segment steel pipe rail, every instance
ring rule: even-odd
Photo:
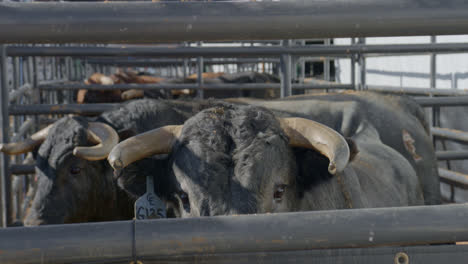
[[[46,263],[117,263],[138,260],[145,263],[160,259],[175,260],[181,257],[190,257],[194,260],[204,254],[212,255],[262,252],[264,254],[268,253],[330,248],[350,248],[400,245],[427,245],[433,243],[446,243],[468,240],[468,207],[464,205],[446,205],[411,207],[344,210],[250,215],[207,217],[183,219],[169,219],[64,225],[0,229],[1,264]]]
[[[121,104],[105,103],[100,103],[96,104],[73,104],[55,105],[47,104],[25,105],[11,105],[9,108],[9,115],[32,115],[55,114],[69,114],[92,115],[98,115],[103,112],[112,110],[118,107]]]
[[[450,140],[453,141],[464,144],[468,144],[468,134],[467,132],[453,129],[442,128],[436,127],[432,127],[431,130],[432,135],[437,138]]]
[[[456,97],[428,97],[430,98],[424,97],[414,97],[415,101],[424,107],[443,106],[464,106],[468,105],[468,96],[458,96]]]
[[[124,46],[114,47],[87,47],[65,46],[46,47],[42,46],[27,47],[23,46],[7,46],[7,52],[9,56],[66,56],[83,57],[87,56],[98,57],[162,57],[191,58],[200,56],[216,58],[243,57],[277,57],[283,54],[288,54],[296,56],[350,56],[354,54],[379,54],[383,53],[396,55],[401,54],[414,54],[412,53],[428,54],[433,52],[440,53],[461,53],[468,52],[468,43],[429,43],[427,44],[374,45],[359,44],[355,45],[326,45],[298,46],[248,47],[143,47],[128,47]]]
[[[426,88],[406,87],[388,86],[366,85],[366,89],[368,90],[381,92],[401,94],[420,95],[424,95],[429,96],[433,95],[438,96],[457,96],[464,95],[468,96],[468,89],[452,89],[430,88]]]
[[[171,84],[167,83],[161,84],[125,84],[103,85],[94,84],[88,85],[81,83],[72,83],[74,84],[52,85],[43,85],[39,86],[39,89],[46,90],[78,90],[82,89],[89,90],[102,90],[127,89],[147,90],[170,89],[196,89],[209,90],[228,89],[245,90],[268,89],[280,89],[280,84],[276,83],[242,83],[244,84],[229,83],[215,84],[205,83],[200,86],[196,84]],[[355,89],[352,85],[348,84],[326,83],[317,83],[315,84],[292,84],[292,89]]]
[[[232,2],[209,2],[99,3],[22,3],[4,2],[0,4],[0,43],[147,43],[162,42],[207,41],[294,39],[348,37],[468,34],[468,3],[458,0],[419,1],[415,0],[375,1],[347,1],[333,0],[325,1],[313,0],[309,1],[289,0],[290,1]]]
[[[34,165],[16,164],[12,164],[10,167],[10,173],[13,175],[19,175],[30,174],[34,174],[35,172],[35,167]]]
[[[441,182],[442,182],[464,189],[468,189],[468,175],[457,172],[456,172],[441,168],[438,169],[439,173]]]
[[[89,58],[85,61],[90,64],[105,65],[133,66],[150,66],[155,65],[157,66],[162,65],[166,65],[183,64],[185,60],[175,59],[124,59],[102,58]],[[279,63],[280,59],[270,58],[261,59],[247,58],[234,59],[236,60],[226,59],[222,60],[216,59],[205,59],[204,62],[205,65],[212,65],[233,64],[244,63],[248,64],[265,63]],[[188,63],[191,64],[196,65],[197,61],[195,60],[189,60]]]
[[[468,151],[436,151],[436,158],[439,160],[461,160],[468,159]]]
[[[56,84],[66,82],[70,80],[66,79],[56,79],[54,80],[43,80],[38,82],[38,85],[45,85]]]

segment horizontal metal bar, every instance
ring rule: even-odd
[[[30,84],[27,83],[14,90],[9,93],[9,102],[11,103],[15,102],[15,101],[26,93],[30,91],[31,91],[32,87]]]
[[[30,174],[34,174],[35,172],[35,166],[33,165],[17,164],[13,164],[11,165],[10,166],[10,171],[12,175],[17,175]]]
[[[45,85],[54,84],[61,83],[69,81],[68,79],[56,79],[54,80],[42,80],[38,82],[38,85]]]
[[[81,57],[85,56],[104,57],[166,57],[189,58],[201,56],[218,58],[225,57],[277,57],[283,54],[290,54],[294,56],[350,56],[354,54],[365,54],[380,53],[395,54],[416,53],[427,54],[432,52],[439,53],[459,53],[468,52],[468,43],[430,43],[426,44],[411,44],[389,45],[329,45],[295,46],[286,47],[281,46],[265,47],[156,47],[128,47],[124,46],[114,47],[94,47],[58,46],[52,47],[36,46],[32,47],[24,46],[7,46],[7,54],[10,56],[76,56]]]
[[[158,66],[163,65],[174,65],[183,64],[184,60],[177,59],[123,59],[101,58],[89,58],[85,61],[90,64],[107,65],[132,66],[150,66],[154,65]],[[279,59],[271,58],[260,59],[248,58],[239,58],[234,60],[230,59],[221,60],[219,59],[208,59],[204,60],[204,64],[209,65],[234,64],[243,63],[253,64],[258,63],[279,63]],[[189,60],[188,63],[196,65],[197,61],[195,60]]]
[[[101,3],[71,3],[67,2],[41,3],[24,3],[4,2],[0,3],[0,43],[144,43],[194,41],[216,41],[266,39],[289,39],[388,36],[468,34],[468,3],[458,0],[441,0],[428,2],[415,0],[373,1],[343,1],[339,0],[315,1],[290,0],[288,1],[226,1],[214,3],[207,2]]]
[[[464,106],[468,105],[468,96],[459,96],[455,97],[432,97],[428,98],[424,97],[414,97],[414,98],[420,105],[424,107],[441,106]]]
[[[132,240],[133,226],[131,222],[128,221],[124,222],[117,222],[97,223],[86,225],[79,224],[75,225],[65,225],[45,226],[30,228],[13,228],[0,229],[1,236],[0,241],[2,252],[0,255],[0,262],[3,264],[10,264],[15,263],[20,264],[47,263],[52,264],[89,263],[93,261],[97,263],[115,263],[108,260],[112,260],[116,263],[129,263],[132,259]],[[15,242],[23,241],[18,244],[14,245],[7,241],[15,238]],[[8,251],[8,254],[2,254]]]
[[[69,114],[92,115],[98,115],[103,112],[113,110],[121,104],[101,103],[96,104],[72,104],[54,105],[48,104],[26,105],[11,105],[9,108],[9,115],[31,115],[54,114]]]
[[[411,260],[410,263],[438,264],[449,258],[451,264],[457,263],[464,264],[468,256],[468,246],[464,245],[425,245],[427,246],[393,247],[371,248],[343,249],[329,249],[311,250],[289,251],[267,252],[258,252],[227,254],[201,254],[177,257],[177,260],[169,258],[144,258],[140,260],[145,264],[166,263],[171,263],[175,262],[182,263],[221,263],[225,264],[252,263],[302,263],[306,264],[313,263],[327,264],[346,263],[351,263],[355,264],[364,263],[405,263],[406,256]]]
[[[439,175],[442,183],[443,182],[463,189],[468,189],[468,175],[457,172],[456,172],[441,168],[439,168]]]
[[[423,245],[461,241],[468,241],[468,207],[464,205],[446,205],[442,206],[429,206],[304,212],[273,214],[243,215],[223,217],[206,217],[182,219],[166,219],[139,221],[128,221],[105,223],[96,223],[0,229],[0,263],[39,263],[108,263],[133,260],[133,253],[136,260],[156,259],[175,260],[185,256],[206,256],[220,254],[230,254],[267,253],[322,249],[388,246]]]
[[[468,151],[436,151],[436,156],[438,160],[461,160],[468,159]]]
[[[200,88],[197,84],[126,84],[104,85],[100,85],[94,84],[88,85],[81,83],[70,83],[72,84],[54,85],[45,85],[39,86],[39,89],[46,90],[78,90],[82,89],[89,90],[99,90],[103,91],[107,90],[124,89],[150,90],[169,89],[196,89]],[[230,89],[243,90],[270,89],[280,89],[280,84],[276,83],[231,83],[213,84],[205,83],[200,86],[202,90],[207,90]],[[313,84],[292,84],[292,89],[355,89],[352,85],[348,84],[328,83],[315,83]]]
[[[452,129],[442,128],[436,127],[432,127],[431,130],[432,135],[437,138],[450,140],[465,144],[468,144],[468,132]]]
[[[424,95],[431,96],[429,95],[444,96],[451,96],[468,95],[468,89],[454,89],[428,88],[406,87],[389,86],[375,85],[366,85],[367,90],[375,91],[392,93],[403,94],[420,95]]]

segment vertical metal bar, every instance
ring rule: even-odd
[[[301,59],[301,75],[300,80],[301,78],[300,82],[303,83],[304,83],[305,77],[305,67],[306,63],[304,59]],[[304,48],[306,46],[306,42],[305,40],[301,40],[301,44]]]
[[[198,57],[197,60],[197,75],[198,91],[197,95],[199,99],[203,99],[204,97],[204,92],[202,88],[203,82],[203,57]],[[202,46],[202,42],[198,42],[198,46],[200,47]]]
[[[24,192],[22,192],[24,184],[24,175],[16,175],[17,184],[19,185],[17,189],[14,188],[15,184],[13,179],[12,182],[13,189],[12,196],[12,200],[14,204],[12,204],[12,208],[14,208],[14,219],[21,219],[21,205]],[[17,89],[20,87],[19,68],[19,58],[17,57],[12,58],[13,66],[13,89]],[[16,133],[18,131],[21,124],[20,116],[15,116],[13,119],[13,133]],[[21,155],[15,155],[14,162],[17,164],[21,163],[22,159]],[[21,100],[16,100],[19,101]]]
[[[184,79],[188,77],[189,73],[188,75],[188,60],[189,59],[185,58],[183,60],[183,77]],[[183,44],[184,46],[188,46],[188,42],[184,42]]]
[[[363,54],[359,54],[359,58],[360,74],[360,90],[362,90],[366,89],[366,64],[365,57]],[[365,38],[359,38],[359,44],[365,44]]]
[[[357,91],[356,82],[356,75],[355,77],[356,72],[355,67],[356,69],[356,56],[354,53],[351,57],[351,67],[350,73],[351,83],[353,86],[355,91],[356,89]],[[351,43],[353,46],[356,42],[356,40],[355,38],[351,38]]]
[[[330,81],[330,60],[327,56],[324,61],[324,80],[326,81]],[[329,39],[325,39],[325,45],[330,46],[331,44],[331,40]],[[325,90],[328,92],[328,89]]]
[[[9,173],[9,161],[8,156],[1,152],[0,153],[0,172],[1,180],[0,178],[1,206],[1,223],[2,227],[7,227],[11,222],[11,179]],[[9,125],[8,105],[9,105],[8,93],[7,70],[7,60],[6,45],[0,45],[1,73],[1,84],[0,99],[1,105],[0,124],[1,142],[6,143],[9,141],[8,135]]]
[[[281,98],[287,97],[292,95],[291,80],[291,55],[289,54],[283,54],[280,59],[281,77],[281,89],[280,94]],[[283,42],[283,46],[288,46],[291,44],[291,40],[284,40]]]
[[[431,53],[430,58],[430,86],[431,88],[435,88],[436,86],[436,55],[435,53]],[[436,36],[431,36],[431,43],[436,43]]]

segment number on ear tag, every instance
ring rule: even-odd
[[[154,193],[154,189],[153,176],[146,176],[146,187],[147,191],[144,195],[137,199],[134,206],[135,210],[135,217],[137,220],[148,219],[166,218],[166,213],[165,206],[162,200]]]

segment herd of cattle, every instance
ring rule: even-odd
[[[117,89],[104,91],[83,89],[78,91],[76,98],[77,103],[105,103],[120,102],[143,97],[151,98],[170,99],[192,98],[196,96],[196,91],[192,89],[170,90],[163,90],[163,89],[147,91],[132,89],[124,91]],[[102,85],[125,84],[188,84],[197,82],[197,74],[179,78],[164,78],[152,76],[144,73],[139,73],[132,71],[126,71],[118,70],[117,72],[109,76],[104,75],[100,73],[95,73],[85,80],[85,84],[98,84]],[[243,72],[227,74],[228,73],[215,73],[210,72],[202,74],[203,82],[211,85],[222,84],[261,83],[280,83],[279,77],[266,73],[252,72]],[[233,89],[216,89],[204,91],[205,97],[210,98],[252,97],[257,98],[271,99],[279,97],[279,94],[273,89],[256,90],[252,91]]]
[[[155,192],[165,204],[168,217],[189,217],[354,208],[406,206],[441,203],[440,188],[436,159],[429,128],[424,112],[412,98],[354,91],[305,95],[271,100],[238,98],[201,100],[190,98],[185,100],[144,98],[130,101],[96,117],[66,116],[37,132],[24,141],[0,145],[0,150],[11,155],[32,152],[35,158],[36,180],[32,199],[24,219],[25,226],[132,219],[135,200],[146,192],[146,176],[152,176],[155,184]],[[109,77],[97,74],[90,77],[87,82],[100,84],[165,82],[140,75],[124,73]],[[225,82],[229,77],[218,75],[211,79]],[[264,82],[275,82],[274,77],[264,77]],[[120,92],[116,98],[124,98],[128,91]],[[84,99],[86,95],[82,92],[76,97]]]

